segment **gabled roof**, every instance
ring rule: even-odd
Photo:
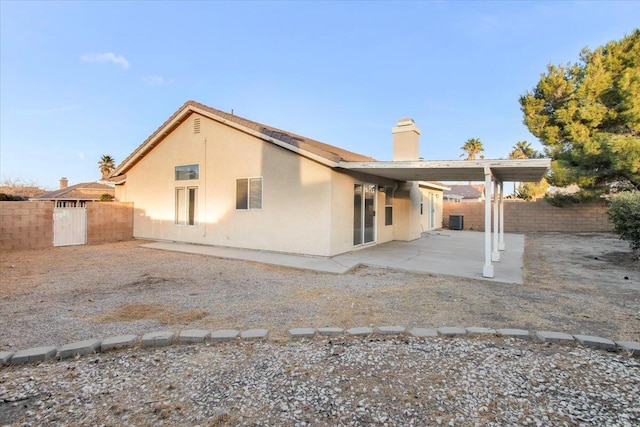
[[[120,164],[112,173],[110,177],[117,181],[117,177],[124,174],[157,145],[173,130],[192,114],[196,113],[225,124],[305,156],[328,163],[330,167],[342,161],[353,162],[374,162],[373,158],[352,152],[302,136],[218,110],[194,101],[188,101],[181,107]]]
[[[31,198],[31,200],[99,200],[102,195],[106,193],[113,196],[115,192],[114,188],[108,185],[95,182],[89,182],[87,183],[81,183],[61,189],[49,192],[36,197]]]

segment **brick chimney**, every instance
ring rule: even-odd
[[[60,177],[60,189],[64,189],[68,187],[68,179],[66,177],[62,177],[61,179]]]
[[[393,161],[419,161],[419,140],[420,130],[415,124],[414,120],[411,118],[402,118],[397,121],[397,126],[392,129],[393,139]]]

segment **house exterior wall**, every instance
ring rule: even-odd
[[[245,248],[326,256],[331,254],[331,231],[332,169],[282,148],[197,114],[192,114],[128,172],[126,184],[117,186],[117,199],[135,202],[134,233],[136,237]],[[175,225],[175,197],[176,187],[198,187],[197,225]],[[262,210],[236,210],[236,179],[262,177],[263,189]],[[174,166],[199,164],[199,180],[175,181]],[[193,134],[193,119],[200,118],[200,134]]]
[[[514,201],[504,200],[504,222],[505,232],[525,233],[530,232],[562,232],[569,233],[592,232],[612,232],[612,227],[607,214],[607,206],[605,202],[593,202],[576,204],[561,208],[553,206],[542,200],[531,202]],[[484,231],[484,203],[460,203],[446,202],[443,207],[444,221],[448,227],[449,215],[464,215],[464,230]]]
[[[404,183],[395,194],[393,202],[393,225],[385,226],[385,192],[380,190],[386,185],[398,188],[398,183],[388,179],[345,171],[339,171],[207,117],[194,113],[186,118],[126,172],[126,183],[116,185],[116,198],[120,201],[129,201],[135,204],[134,237],[322,256],[331,256],[357,249],[354,245],[354,183],[376,184],[375,211],[376,235],[374,244],[395,240],[412,240],[420,237],[421,230],[420,201],[421,194],[416,183]],[[262,210],[236,210],[236,179],[262,177]],[[176,187],[195,187],[198,191],[196,225],[176,225]],[[199,165],[198,179],[182,181],[175,180],[175,166]],[[194,133],[194,119],[200,119],[199,133]]]

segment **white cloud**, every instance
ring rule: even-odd
[[[80,151],[77,152],[77,157],[80,159],[84,159],[85,157],[84,153]]]
[[[165,85],[170,83],[170,81],[166,80],[164,77],[155,75],[151,75],[147,76],[144,76],[141,81],[145,84],[152,86],[156,86]]]
[[[81,60],[85,62],[110,63],[112,63],[121,67],[124,69],[129,69],[129,63],[126,58],[120,55],[117,55],[111,52],[97,54],[93,53],[82,55]]]

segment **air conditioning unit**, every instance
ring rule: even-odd
[[[449,218],[449,229],[452,230],[463,230],[464,228],[464,216],[462,215],[450,215]]]

